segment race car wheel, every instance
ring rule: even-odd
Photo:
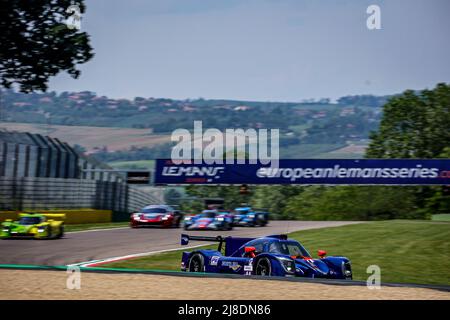
[[[53,237],[51,227],[49,224],[48,228],[47,239],[52,239],[52,235]]]
[[[189,270],[189,272],[204,272],[204,257],[200,253],[196,253],[190,258],[188,266]]]
[[[179,228],[180,227],[181,217],[177,217],[179,218],[176,218],[176,221],[174,225],[175,228]]]
[[[263,226],[263,221],[262,221],[260,216],[258,216],[260,215],[256,216],[256,220],[255,225],[259,227]]]
[[[256,272],[255,270],[256,275],[265,276],[270,276],[271,274],[271,264],[268,258],[262,258],[257,262],[256,267]]]
[[[232,225],[231,227],[230,223],[225,223],[222,228],[222,230],[227,231],[232,230]]]

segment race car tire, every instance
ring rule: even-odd
[[[232,230],[232,225],[229,223],[225,223],[223,227],[222,226],[222,230],[227,231]]]
[[[179,228],[180,226],[181,221],[181,217],[179,217],[176,219],[176,223],[174,225],[175,228]]]
[[[64,225],[61,225],[60,228],[57,238],[59,239],[63,237],[64,235]]]
[[[184,225],[184,230],[188,230],[188,226],[186,225]]]
[[[260,228],[261,227],[265,226],[266,222],[265,224],[265,220],[258,218],[257,220],[257,224]]]
[[[204,259],[203,255],[199,253],[194,253],[189,260],[188,267],[189,272],[204,272]]]
[[[52,239],[53,235],[52,236],[52,231],[50,226],[48,226],[48,233],[46,238],[48,239]]]
[[[271,264],[269,259],[264,257],[263,257],[256,262],[255,274],[257,275],[264,276],[271,276]]]

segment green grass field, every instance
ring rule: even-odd
[[[313,158],[321,154],[326,153],[345,147],[345,144],[299,144],[297,145],[292,145],[287,147],[281,148],[280,152],[281,158]]]
[[[354,273],[354,279],[363,280],[367,279],[366,268],[370,265],[377,265],[381,268],[382,282],[401,282],[431,284],[443,284],[450,285],[450,223],[406,220],[390,220],[392,221],[371,222],[362,224],[292,233],[292,237],[300,241],[309,249],[311,254],[315,255],[318,249],[324,249],[331,255],[342,255],[351,258]]]
[[[450,222],[450,214],[435,214],[437,215],[433,215],[431,220],[435,221],[439,221]]]
[[[136,161],[119,161],[107,162],[109,163],[107,164],[116,169],[153,169],[155,160],[138,160]]]
[[[364,157],[360,154],[352,153],[342,153],[334,152],[331,152],[327,153],[322,153],[312,157],[312,158],[317,159],[360,159]]]
[[[110,223],[101,223],[83,224],[65,225],[65,228],[64,226],[66,232],[79,231],[89,230],[102,229],[116,228],[120,227],[124,227],[129,225],[129,222],[112,222]]]
[[[302,231],[291,233],[290,237],[298,239],[315,257],[318,249],[326,250],[329,255],[341,255],[349,257],[352,262],[355,280],[366,280],[368,276],[366,270],[369,265],[378,265],[381,269],[382,282],[395,282],[450,285],[450,223],[443,222],[392,220],[337,227]],[[181,250],[102,265],[105,267],[147,269],[180,270]]]
[[[289,126],[289,129],[297,133],[298,134],[300,134],[305,130],[311,127],[312,124],[311,123],[307,124],[295,125]]]

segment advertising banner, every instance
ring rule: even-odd
[[[218,184],[250,184],[257,185],[286,184],[309,185],[313,184],[328,185],[450,185],[450,159],[317,159],[292,159],[280,160],[277,167],[259,164],[207,164],[203,161],[199,164],[175,164],[169,159],[158,159],[156,163],[155,178],[155,184],[161,185],[170,184]]]

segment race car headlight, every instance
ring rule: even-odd
[[[5,227],[1,230],[3,230],[3,232],[8,232],[9,230],[10,229]]]
[[[161,220],[165,220],[164,221],[169,219],[170,215],[166,215],[162,217]]]
[[[40,233],[45,231],[46,227],[44,226],[40,226],[38,227],[37,228],[39,233],[40,231]]]
[[[217,218],[218,221],[224,221],[224,218],[222,217]]]
[[[187,221],[191,220],[191,217],[185,217],[185,219],[183,220]]]
[[[252,214],[253,215],[248,215],[249,218],[254,218],[256,216]]]
[[[286,272],[291,273],[295,273],[295,262],[291,259],[283,258],[279,258],[280,261],[282,265]]]
[[[342,265],[342,272],[345,276],[350,277],[352,274],[351,262],[349,261],[347,262],[343,262]]]

